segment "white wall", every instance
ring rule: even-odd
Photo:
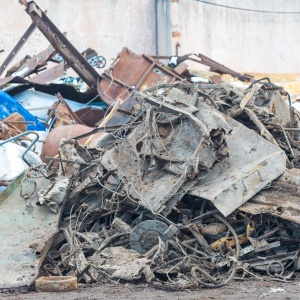
[[[300,73],[300,36],[299,32],[300,26],[300,14],[273,14],[241,11],[209,5],[192,0],[179,0],[178,4],[179,20],[179,27],[181,31],[180,41],[181,45],[180,52],[182,54],[192,52],[201,53],[208,56],[217,61],[218,61],[235,70],[247,72],[290,73]],[[257,10],[282,11],[296,11],[300,12],[300,0],[253,0],[249,1],[229,0],[209,0],[207,1],[225,5],[246,8]]]
[[[156,20],[155,13],[156,2],[161,3],[170,1],[171,25],[157,29],[162,30],[180,31],[180,36],[171,38],[172,34],[167,32],[159,35],[170,39],[170,48],[166,42],[165,49],[171,49],[169,53],[158,53],[162,55],[175,54],[175,43],[180,41],[179,55],[191,52],[202,53],[216,60],[237,71],[252,72],[263,72],[300,73],[300,62],[299,58],[300,38],[298,31],[300,27],[300,14],[292,15],[258,13],[233,10],[205,4],[192,0],[36,0],[37,4],[44,10],[48,9],[48,15],[62,32],[67,31],[67,36],[80,52],[89,47],[93,48],[109,60],[114,57],[125,46],[138,53],[156,54]],[[0,56],[1,63],[32,21],[17,0],[1,0],[0,21],[0,49],[6,49]],[[300,0],[207,0],[215,3],[258,10],[287,11],[300,11]],[[19,59],[27,54],[34,54],[48,47],[48,42],[37,29],[18,56]]]
[[[155,56],[156,49],[155,18],[155,0],[36,0],[36,2],[41,9],[48,10],[47,15],[62,32],[67,32],[67,37],[80,52],[89,47],[93,48],[101,55],[105,56],[108,61],[113,58],[126,46],[138,53],[146,52]],[[1,0],[2,9],[0,11],[0,30],[1,34],[0,43],[0,49],[5,49],[5,52],[0,53],[0,62],[2,62],[30,24],[31,20],[30,16],[24,11],[24,6],[20,5],[17,0]],[[47,47],[49,43],[37,28],[36,30],[22,49],[17,58],[21,58],[28,54],[35,54]]]

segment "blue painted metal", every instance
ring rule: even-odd
[[[27,124],[27,130],[40,131],[45,131],[46,129],[45,125],[43,124],[16,101],[16,100],[6,93],[0,90],[0,119],[4,119],[9,116],[13,113],[16,112],[20,114],[24,117],[25,121],[32,121],[35,123],[33,124]]]

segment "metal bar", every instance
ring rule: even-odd
[[[249,82],[253,81],[253,78],[244,74],[242,74],[238,73],[211,59],[202,54],[199,54],[197,55],[201,60],[200,64],[201,63],[210,67],[214,70],[223,73],[232,75],[233,77],[237,77],[239,80]],[[190,58],[188,58],[191,60],[194,60]]]
[[[7,143],[15,140],[21,137],[29,134],[33,134],[37,136],[36,137],[26,149],[22,155],[22,158],[26,164],[30,167],[31,165],[27,159],[26,160],[25,156],[27,153],[38,140],[39,138],[39,134],[33,131],[26,131],[28,132],[24,132],[18,135],[4,141],[5,142],[0,143],[0,147],[1,146]]]
[[[140,89],[140,88],[146,79],[153,70],[155,68],[156,64],[154,61],[144,73],[141,78],[140,78],[136,84],[136,88],[137,90]]]
[[[29,14],[33,21],[38,23],[38,28],[49,41],[54,48],[80,77],[84,81],[92,88],[97,89],[97,79],[102,78],[87,61],[80,53],[68,40],[36,4],[34,1],[28,3],[23,0],[22,4],[26,6],[26,10],[25,11]]]
[[[214,70],[222,73],[229,74],[243,81],[249,82],[253,81],[253,77],[252,79],[251,76],[245,74],[241,74],[232,70],[225,66],[201,54],[193,54],[191,53],[186,55],[178,57],[178,58],[182,58],[180,62],[186,60],[190,60],[210,67]],[[169,59],[174,56],[172,56],[154,55],[156,56],[151,56],[155,59]],[[189,57],[193,55],[194,55],[201,59],[196,59],[191,57]]]
[[[10,53],[9,54],[2,64],[0,68],[0,76],[2,75],[8,65],[13,59],[17,54],[23,46],[34,31],[36,28],[38,24],[36,21],[33,21],[21,38]]]
[[[147,60],[152,63],[155,63],[155,67],[156,67],[162,70],[168,74],[180,80],[183,80],[184,78],[170,70],[160,65],[158,65],[156,61],[151,57],[145,54],[143,54],[143,57]]]
[[[284,130],[289,131],[300,131],[300,128],[284,128]]]
[[[115,82],[129,90],[133,90],[135,88],[126,84],[120,80],[116,78],[112,78],[109,74],[105,73],[103,75],[114,82]]]
[[[35,124],[35,122],[33,121],[4,121],[5,123],[12,124]]]
[[[163,56],[165,55],[151,55],[151,57],[153,57],[155,59],[169,59],[173,57],[174,56],[168,55]]]

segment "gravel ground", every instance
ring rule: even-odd
[[[63,299],[70,300],[85,300],[106,299],[129,300],[133,299],[148,300],[152,299],[181,300],[190,299],[188,300],[229,299],[270,299],[274,300],[291,299],[300,299],[300,280],[296,280],[288,283],[284,283],[272,281],[250,281],[234,282],[227,286],[217,289],[202,289],[190,291],[184,291],[168,292],[163,290],[155,289],[146,285],[120,284],[107,284],[99,286],[88,286],[80,287],[77,291],[62,293],[39,293],[34,291],[24,294],[18,293],[4,294],[0,294],[0,299],[15,300],[19,299],[26,300],[30,300],[34,299],[43,300]]]

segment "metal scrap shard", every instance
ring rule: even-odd
[[[239,208],[239,210],[249,213],[254,214],[262,214],[260,213],[268,214],[279,217],[286,220],[294,222],[300,224],[300,219],[299,215],[300,209],[300,169],[289,169],[285,173],[272,183],[272,185],[267,189],[260,191],[260,193],[256,195],[249,201]]]
[[[167,215],[173,208],[167,202],[172,198],[173,207],[180,200],[184,193],[178,193],[185,182],[190,189],[197,181],[198,176],[203,176],[203,172],[211,168],[216,161],[220,159],[219,147],[225,143],[225,138],[221,139],[220,145],[216,145],[214,138],[215,132],[213,128],[220,130],[220,135],[229,133],[231,129],[224,118],[223,122],[212,113],[219,123],[214,126],[206,121],[205,123],[191,113],[191,108],[195,115],[199,111],[190,107],[181,107],[167,103],[163,104],[152,97],[142,94],[151,105],[145,103],[146,113],[142,121],[130,134],[118,141],[114,147],[104,153],[101,162],[106,170],[117,170],[119,176],[122,180],[129,195],[152,212],[158,213],[162,212]]]
[[[227,216],[256,194],[268,184],[285,172],[286,168],[286,157],[283,151],[240,123],[226,116],[227,123],[233,128],[230,136],[228,136],[227,141],[230,151],[230,155],[221,162],[216,163],[208,172],[206,177],[199,180],[198,183],[188,193],[211,201],[220,212],[225,216]]]
[[[58,228],[62,206],[58,207],[58,214],[51,214],[46,206],[38,206],[36,203],[38,202],[37,191],[49,185],[49,180],[44,178],[30,177],[23,173],[0,195],[0,250],[1,254],[0,265],[0,290],[9,288],[28,287],[32,284],[39,274],[39,269],[50,246],[53,237]],[[45,237],[50,237],[46,241]]]

